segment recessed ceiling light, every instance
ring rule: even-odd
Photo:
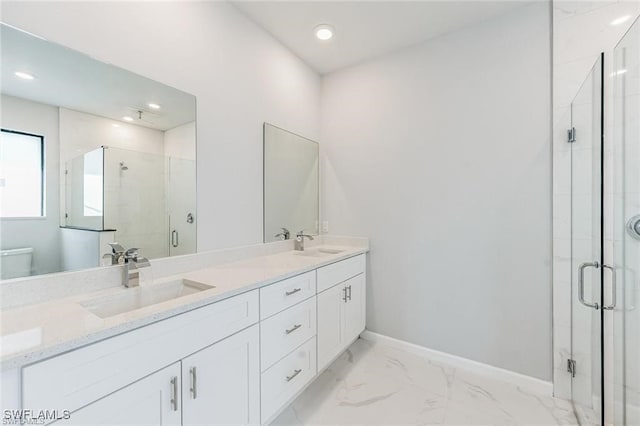
[[[124,121],[131,122],[135,120],[132,117],[128,116],[124,116],[123,119]]]
[[[113,123],[112,126],[117,128],[121,126],[120,125],[115,123]]]
[[[320,40],[326,41],[332,38],[334,34],[334,28],[331,26],[326,24],[322,24],[315,27],[314,32],[315,36]]]
[[[155,103],[149,103],[147,104],[150,108],[155,109],[160,109],[160,105]]]
[[[34,80],[35,77],[32,75],[26,72],[20,71],[16,71],[15,74],[18,77],[25,80]]]
[[[619,25],[627,21],[631,18],[631,15],[625,15],[613,20],[610,24],[610,25],[615,26]]]

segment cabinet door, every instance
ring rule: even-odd
[[[259,424],[260,394],[259,326],[257,324],[247,329],[198,352],[182,360],[182,371],[183,383],[182,392],[184,425],[226,425]]]
[[[346,345],[357,338],[360,333],[364,330],[365,322],[365,275],[361,274],[344,282],[346,288],[347,300],[344,306],[344,334],[345,338],[344,344]]]
[[[323,369],[342,351],[344,342],[343,331],[343,320],[345,300],[345,286],[341,284],[333,287],[317,295],[317,318],[318,372]]]
[[[165,368],[119,390],[91,404],[72,413],[69,419],[56,422],[56,425],[150,425],[156,426],[181,425],[180,394],[180,363],[178,362]]]

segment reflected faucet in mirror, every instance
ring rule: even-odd
[[[281,236],[283,240],[289,240],[290,238],[290,231],[286,228],[283,227],[281,232],[274,235],[275,238],[280,238]]]
[[[123,246],[116,242],[108,244],[112,247],[112,253],[106,253],[103,255],[103,259],[111,258],[111,265],[122,264],[124,263],[124,256],[125,250]]]

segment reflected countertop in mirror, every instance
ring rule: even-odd
[[[2,44],[2,100],[0,147],[2,152],[0,172],[0,221],[1,280],[101,266],[111,262],[109,242],[117,241],[126,248],[137,247],[145,257],[154,258],[194,253],[196,248],[196,97],[187,93],[5,25],[0,25]]]

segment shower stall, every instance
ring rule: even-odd
[[[95,231],[114,232],[113,239],[126,247],[138,247],[145,257],[156,258],[196,252],[196,235],[194,219],[196,198],[195,193],[195,161],[111,147],[101,147],[65,162],[64,187],[62,197],[64,211],[62,215],[64,227]]]
[[[614,50],[613,58],[601,53],[571,105],[567,139],[571,164],[570,172],[571,294],[571,346],[566,369],[571,375],[571,398],[581,424],[640,425],[640,312],[638,308],[640,295],[640,24],[637,20]],[[605,61],[611,61],[613,71],[606,71]]]
[[[613,200],[613,257],[616,270],[616,281],[615,308],[613,312],[613,363],[614,367],[613,406],[615,424],[624,425],[640,425],[640,419],[640,217],[640,22],[636,21],[616,47],[614,53],[614,163],[615,172]]]

